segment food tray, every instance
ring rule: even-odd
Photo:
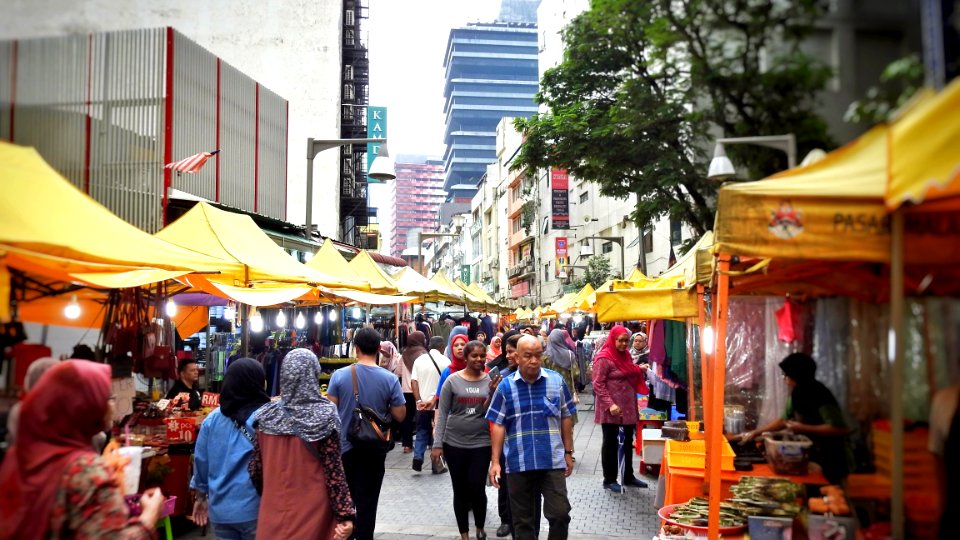
[[[668,440],[666,444],[666,453],[669,466],[704,470],[706,466],[706,440],[678,441]],[[728,441],[722,440],[721,471],[735,471],[734,462],[735,454]]]
[[[682,524],[671,520],[670,516],[676,507],[681,506],[680,504],[666,505],[658,510],[658,515],[662,520],[671,525],[675,525],[694,532],[706,534],[709,528],[705,526],[702,527]],[[731,535],[743,532],[747,529],[747,524],[741,526],[731,527],[720,527],[718,532],[722,535]]]
[[[804,435],[788,435],[795,440],[777,440],[782,431],[777,433],[765,433],[763,436],[766,452],[767,461],[776,473],[790,475],[804,475],[808,473],[809,454],[812,441]]]

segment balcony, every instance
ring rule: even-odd
[[[522,227],[519,231],[512,233],[509,237],[509,246],[514,247],[518,245],[529,237],[528,233]]]
[[[507,214],[509,218],[513,218],[518,216],[522,212],[523,206],[526,201],[523,197],[518,197],[509,201],[508,206],[508,210]]]
[[[534,272],[534,264],[532,258],[528,258],[517,265],[507,269],[507,273],[508,279],[514,279],[519,278]]]

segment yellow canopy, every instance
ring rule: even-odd
[[[638,268],[634,268],[630,274],[626,279],[628,281],[637,281],[646,277]]]
[[[460,292],[455,290],[448,290],[439,283],[427,279],[410,267],[404,267],[396,274],[393,277],[401,294],[418,296],[422,301],[427,302],[445,301],[448,302],[462,302],[462,296]]]
[[[458,299],[456,302],[466,304],[469,309],[483,309],[485,306],[485,302],[477,298],[471,293],[464,288],[460,286],[460,280],[453,281],[442,272],[438,272],[430,280],[447,290],[456,291]]]
[[[590,300],[591,296],[595,298],[595,290],[591,284],[587,283],[575,296],[571,303],[571,310],[576,311],[587,311],[591,310],[593,306]]]
[[[611,291],[597,291],[596,296],[596,305],[597,317],[600,322],[652,319],[677,319],[697,316],[697,302],[694,288],[696,284],[708,282],[712,274],[714,236],[712,232],[706,232],[694,247],[680,258],[676,264],[659,277],[653,278],[644,278],[634,282],[624,281],[613,281]]]
[[[370,284],[372,292],[380,294],[394,294],[398,292],[398,288],[392,277],[379,266],[372,258],[366,250],[361,250],[348,264],[349,269],[362,280]]]
[[[348,263],[330,239],[326,239],[321,247],[305,265],[313,269],[327,274],[339,276],[349,276],[354,274]]]
[[[475,293],[468,285],[458,278],[454,280],[454,284],[465,293],[468,303],[472,309],[483,309],[491,307],[483,297]],[[495,307],[495,302],[493,304]]]
[[[467,288],[468,292],[470,292],[485,303],[490,310],[495,310],[500,308],[499,304],[475,283],[471,283]]]
[[[942,91],[933,97],[918,104],[892,126],[891,133],[890,177],[886,203],[889,208],[895,208],[907,202],[917,203],[960,195],[960,79],[956,79]]]
[[[534,315],[533,311],[528,309],[518,308],[520,311],[519,315],[517,315],[517,320],[531,320]]]
[[[124,221],[69,183],[32,148],[0,142],[0,258],[1,264],[60,281],[74,282],[79,281],[99,286],[118,287],[133,287],[167,279],[195,271],[217,271],[223,261],[206,254],[173,245],[150,235]]]

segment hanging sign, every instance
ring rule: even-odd
[[[215,408],[219,406],[220,393],[203,392],[201,400],[201,407],[206,408]]]
[[[553,229],[566,230],[570,228],[569,215],[569,180],[567,171],[563,169],[551,169],[550,173],[551,177],[551,200],[552,222]]]
[[[566,237],[555,237],[555,259],[556,275],[560,276],[561,272],[566,272],[566,268],[569,263],[568,252],[568,241]]]
[[[386,138],[387,134],[387,108],[379,106],[369,106],[367,109],[367,138]],[[368,143],[367,154],[367,170],[369,170],[381,147],[381,143]],[[376,183],[379,181],[368,178],[368,183]]]

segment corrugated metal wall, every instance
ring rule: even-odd
[[[258,117],[257,83],[179,33],[163,28],[86,35],[0,42],[0,138],[37,148],[46,160],[73,183],[126,220],[151,233],[163,226],[168,31],[172,37],[171,109],[172,135],[171,161],[217,148],[219,115],[219,176],[217,158],[211,159],[197,175],[170,176],[174,188],[244,210],[283,219],[285,211],[287,103],[283,99],[261,86]]]
[[[254,211],[254,193],[256,106],[256,83],[228,64],[221,62],[221,144],[220,203],[249,211]]]
[[[174,32],[173,160],[179,160],[203,152],[217,150],[217,57],[178,32]],[[197,174],[172,175],[172,187],[217,202],[216,159],[231,159],[233,155],[221,154],[208,160],[205,166]]]
[[[286,140],[287,106],[286,101],[271,91],[261,86],[259,92],[259,127],[258,200],[258,213],[282,219],[285,213],[286,201]]]

